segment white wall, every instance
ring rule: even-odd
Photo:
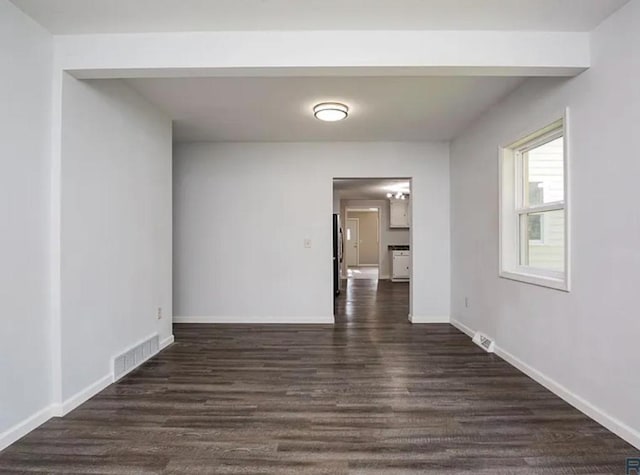
[[[640,1],[633,0],[596,29],[592,38],[593,68],[573,80],[531,79],[488,113],[452,144],[451,170],[452,246],[452,316],[474,330],[484,331],[495,338],[498,346],[561,387],[585,410],[636,444],[640,444],[640,411],[638,407],[640,355],[638,348],[640,321],[636,298],[640,279],[640,222],[637,209],[640,162],[638,158],[640,122],[640,54]],[[526,131],[560,112],[569,105],[572,254],[572,292],[568,293],[498,278],[498,145],[509,143]],[[465,308],[464,297],[469,297],[470,308]]]
[[[397,228],[390,228],[390,204],[388,199],[384,200],[342,200],[341,211],[341,222],[346,223],[346,207],[380,207],[380,219],[382,227],[380,237],[380,256],[379,277],[382,279],[390,279],[391,273],[391,256],[388,245],[410,245],[410,233],[409,229]],[[346,258],[343,262],[343,275],[346,275]],[[416,246],[421,246],[421,241],[416,239]]]
[[[332,245],[333,177],[412,177],[413,210],[414,274],[411,283],[414,298],[412,314],[421,317],[441,317],[449,315],[449,153],[447,143],[283,143],[225,144],[204,143],[177,145],[174,151],[174,302],[176,315],[187,317],[215,317],[204,320],[333,322],[332,269]],[[306,249],[302,243],[306,237],[312,239],[312,249]]]
[[[158,332],[161,340],[171,336],[171,228],[172,224],[171,179],[171,121],[120,80],[83,82],[65,74],[62,99],[61,210],[61,335],[62,399],[66,400],[111,373],[111,358],[144,338]],[[157,320],[157,307],[163,307],[164,319]]]
[[[50,402],[51,367],[50,363],[48,285],[48,156],[50,144],[51,88],[52,70],[52,39],[44,30],[7,1],[0,0],[0,164],[0,294],[2,320],[0,334],[0,450],[16,436],[22,435],[21,428],[16,427],[20,422],[46,408]]]

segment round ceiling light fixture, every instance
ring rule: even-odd
[[[344,104],[335,102],[326,102],[315,105],[313,109],[314,115],[316,118],[323,121],[332,122],[343,120],[347,118],[349,110],[348,106]]]

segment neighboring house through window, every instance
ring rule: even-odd
[[[528,224],[528,234],[529,244],[543,244],[543,216],[539,214],[537,215],[530,216]],[[544,198],[543,189],[544,182],[533,182],[529,181],[529,203],[542,203]]]

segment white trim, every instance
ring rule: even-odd
[[[419,324],[440,323],[450,323],[450,316],[415,316],[409,315],[408,317],[410,322],[413,324]]]
[[[172,334],[166,338],[160,341],[158,353],[167,347],[174,343],[174,335]]]
[[[50,405],[38,411],[24,420],[16,424],[0,434],[0,452],[29,433],[50,419],[53,415],[53,405]]]
[[[563,136],[563,127],[562,118],[557,119],[552,123],[539,130],[534,131],[526,137],[510,145],[509,148],[517,149],[521,153],[525,153],[539,147],[551,142]]]
[[[379,273],[378,280],[390,280],[390,275],[380,275]]]
[[[334,324],[334,315],[328,316],[173,316],[173,324],[194,323],[219,324]]]
[[[505,361],[549,390],[557,396],[632,445],[640,449],[640,431],[634,429],[594,405],[571,391],[559,383],[500,347],[496,344],[494,348],[494,353]],[[451,324],[471,337],[476,333],[475,331],[458,320],[451,318]]]
[[[381,237],[383,232],[381,214],[382,216],[382,205],[377,204],[362,208],[345,206],[345,219],[348,219],[349,212],[356,212],[358,213],[363,212],[376,213],[376,222],[377,234],[376,238],[377,242],[377,264],[363,264],[359,263],[358,266],[361,267],[374,266],[381,267],[383,250]],[[360,247],[358,242],[358,263],[359,261],[359,251]],[[370,200],[373,201],[383,201],[381,200]],[[360,234],[358,228],[358,235]]]
[[[522,272],[505,271],[501,271],[498,277],[511,280],[554,289],[569,292],[568,283],[566,279],[559,279],[551,277],[539,275],[530,274]]]
[[[471,338],[473,338],[476,332],[466,325],[458,320],[451,318],[449,323],[467,335]]]
[[[52,416],[61,417],[67,414],[82,404],[87,401],[113,383],[113,374],[109,373],[67,399],[61,404],[56,404],[52,405]]]
[[[115,382],[113,371],[113,357],[111,360],[112,368],[112,372],[104,376],[69,398],[68,398],[61,404],[52,404],[53,416],[60,417],[67,414]],[[126,373],[129,374],[132,370],[141,366],[158,354],[163,349],[170,345],[174,340],[174,336],[170,335],[159,343],[158,351],[150,355]],[[158,334],[154,334],[137,342],[129,347],[121,353],[129,351],[144,342]],[[118,378],[121,379],[125,374]]]
[[[559,383],[555,381],[498,346],[496,346],[494,353],[525,374],[592,419],[620,437],[635,447],[640,449],[640,431],[635,430],[619,420],[605,412],[571,391]]]
[[[565,230],[565,254],[564,277],[565,289],[567,292],[571,290],[571,245],[572,241],[571,234],[571,218],[572,214],[570,211],[571,194],[572,192],[570,183],[571,155],[571,149],[570,142],[572,137],[570,127],[570,110],[567,106],[564,110],[563,120],[564,134],[563,144],[564,148],[564,196],[565,212],[564,216]]]
[[[523,208],[518,208],[515,210],[516,214],[520,215],[540,213],[563,210],[565,209],[565,204],[564,200],[560,201],[554,202]]]
[[[521,139],[508,145],[499,146],[498,151],[499,170],[498,219],[498,241],[499,250],[498,277],[568,292],[570,291],[571,274],[570,257],[571,253],[570,218],[571,214],[569,209],[570,195],[569,177],[570,173],[570,136],[569,111],[568,106],[547,121],[546,125],[537,127],[520,135]],[[519,165],[519,161],[515,160],[516,150],[541,132],[540,141],[548,140],[552,136],[562,136],[564,149],[564,200],[526,208],[517,208],[520,180],[514,179],[512,184],[504,178],[511,175],[518,176],[516,170]],[[517,219],[524,214],[556,210],[564,210],[565,241],[564,258],[564,269],[562,273],[519,265],[516,256],[509,253],[505,257],[505,249],[515,246],[522,242],[523,238],[517,236],[519,227],[509,225],[518,223]],[[505,163],[513,162],[509,169],[509,174],[505,176]],[[505,217],[508,213],[513,213],[513,218]],[[562,125],[561,131],[553,131]],[[509,223],[512,218],[515,223]],[[514,200],[512,205],[510,200]]]
[[[51,144],[49,190],[50,207],[49,234],[49,250],[50,254],[49,265],[50,292],[49,297],[51,312],[50,320],[51,368],[52,402],[62,404],[62,382],[63,378],[62,365],[62,322],[61,305],[62,283],[61,268],[62,256],[61,247],[62,237],[61,233],[62,225],[62,104],[63,81],[67,73],[59,69],[54,65],[52,94],[53,98],[51,112]]]
[[[0,434],[0,452],[46,422],[53,417],[63,417],[114,383],[113,372],[104,376],[61,403],[54,403],[42,409]],[[139,366],[145,363],[165,348],[174,342],[174,335],[170,335],[159,343],[159,350],[148,358],[141,362]]]

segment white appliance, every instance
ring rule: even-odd
[[[392,271],[391,282],[404,282],[409,281],[410,277],[411,255],[409,250],[392,250]]]

